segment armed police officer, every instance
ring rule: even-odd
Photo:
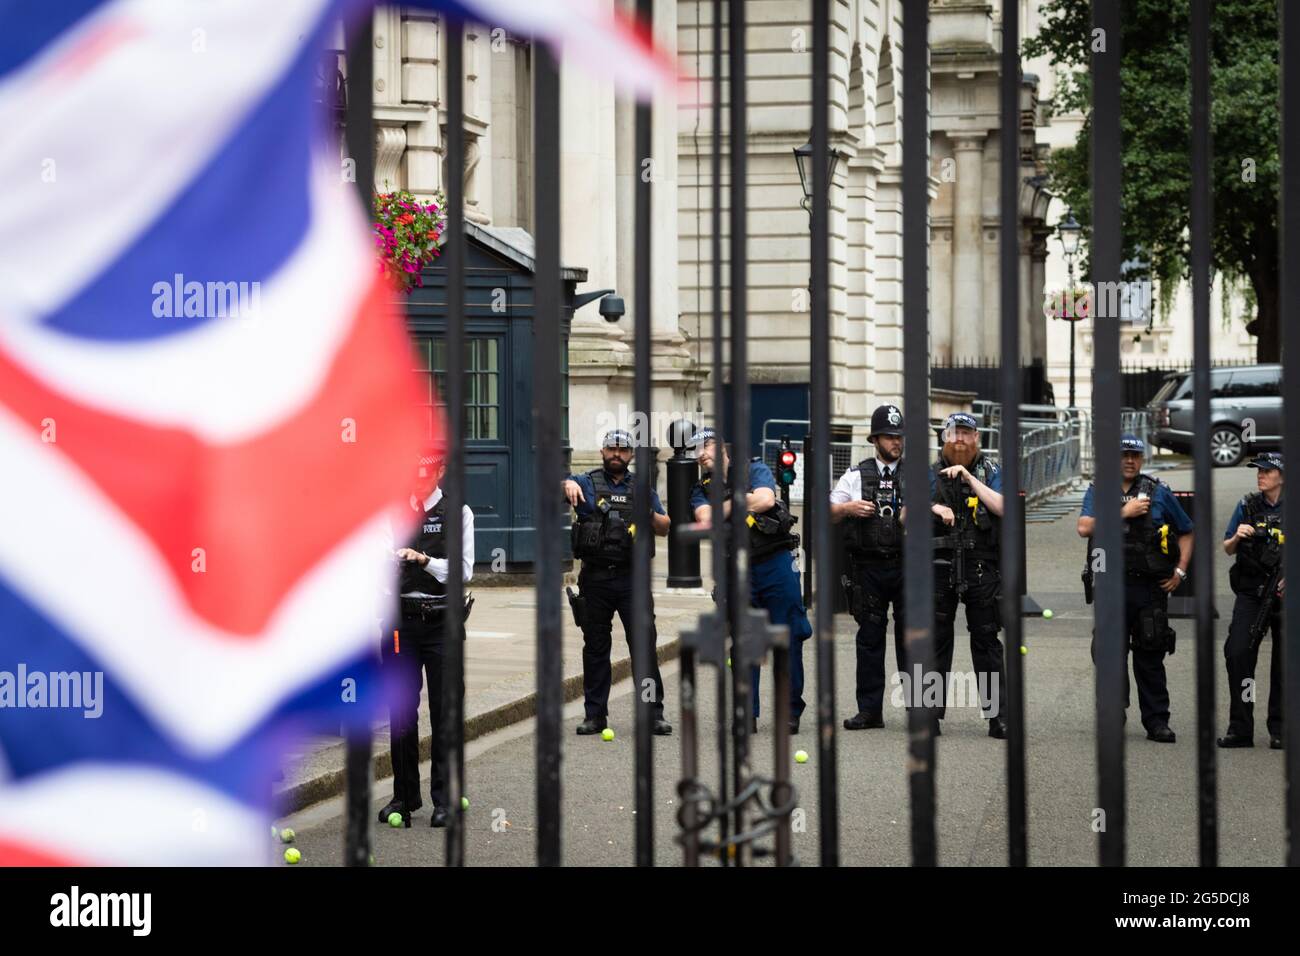
[[[632,642],[633,542],[637,530],[634,523],[634,481],[629,466],[633,453],[633,437],[623,429],[609,431],[602,440],[602,467],[580,475],[570,475],[563,481],[563,493],[577,515],[572,527],[573,556],[582,561],[578,595],[569,594],[575,621],[582,631],[585,719],[577,726],[577,735],[599,734],[607,727],[608,701],[611,683],[612,620],[617,611],[630,647]],[[654,681],[653,732],[658,735],[671,735],[672,727],[664,718],[664,689],[654,649],[657,643],[652,597],[647,595],[650,613],[651,675],[634,674],[639,688],[647,677]],[[653,557],[653,535],[667,536],[670,523],[655,490],[651,488],[652,522],[651,553]]]
[[[813,633],[802,602],[799,578],[792,553],[798,546],[799,538],[791,530],[796,520],[776,497],[776,483],[770,468],[757,458],[747,463],[745,482],[749,532],[750,605],[766,610],[771,624],[788,626],[790,642],[791,734],[798,733],[801,715],[805,707],[802,692],[804,680],[802,643]],[[695,520],[702,524],[711,524],[712,514],[709,496],[715,457],[721,455],[722,473],[728,476],[723,515],[730,516],[732,487],[737,479],[727,449],[719,442],[713,428],[703,428],[695,433],[689,444],[698,449],[698,460],[703,476],[692,489],[691,504]],[[755,730],[760,710],[758,666],[752,669],[752,707]]]
[[[902,523],[902,475],[903,421],[901,411],[895,405],[881,405],[873,412],[868,440],[875,446],[875,454],[845,472],[830,495],[832,522],[846,522],[845,541],[851,568],[845,579],[853,615],[859,626],[856,638],[856,715],[843,721],[845,729],[856,730],[882,727],[887,617],[891,604],[893,609],[895,649],[899,672],[906,670],[903,638]]]
[[[1003,682],[1003,649],[999,636],[1001,626],[1000,523],[1003,512],[1000,469],[981,452],[977,420],[967,412],[949,414],[943,427],[941,452],[930,472],[935,569],[935,659],[944,694],[935,716],[941,720],[946,712],[947,689],[954,651],[954,630],[957,604],[964,604],[972,659],[983,717],[988,720],[988,736],[1005,740],[1007,729],[1000,705]],[[911,686],[913,706],[921,692],[916,675],[905,675],[904,686]]]
[[[466,504],[461,515],[463,551],[460,562],[448,557],[446,545],[446,508],[440,483],[446,471],[443,453],[431,448],[420,456],[415,490],[410,507],[422,517],[407,546],[392,552],[400,568],[398,628],[381,639],[381,659],[394,678],[394,692],[390,694],[390,747],[393,770],[393,799],[379,811],[378,821],[385,823],[394,811],[400,815],[406,827],[411,827],[410,814],[422,806],[420,790],[418,717],[422,676],[425,681],[433,740],[430,789],[432,804],[431,827],[446,827],[448,811],[448,768],[442,741],[445,732],[442,711],[444,636],[446,615],[446,584],[450,573],[460,573],[464,582],[471,581],[475,556],[473,512]]]
[[[1129,433],[1121,437],[1121,505],[1125,574],[1125,623],[1142,720],[1149,740],[1173,744],[1177,737],[1169,725],[1170,713],[1164,657],[1175,650],[1175,632],[1168,622],[1168,598],[1185,580],[1193,549],[1193,524],[1167,485],[1142,471],[1145,449],[1144,441]],[[1077,525],[1078,535],[1091,540],[1095,531],[1094,486],[1088,486]],[[1084,584],[1089,584],[1092,555],[1091,543]],[[1127,667],[1125,697],[1128,704]]]
[[[1228,637],[1224,647],[1230,696],[1228,732],[1216,741],[1220,748],[1252,747],[1254,726],[1254,681],[1260,645],[1266,632],[1271,630],[1273,643],[1267,723],[1271,749],[1282,749],[1282,601],[1285,583],[1283,572],[1282,498],[1284,461],[1282,455],[1270,452],[1259,455],[1249,465],[1257,469],[1257,491],[1245,496],[1236,506],[1224,535],[1224,551],[1236,558],[1229,575],[1235,599]]]

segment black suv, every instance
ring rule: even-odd
[[[1249,448],[1256,451],[1281,450],[1281,366],[1277,364],[1211,368],[1211,421],[1209,439],[1213,465],[1225,467],[1239,464]],[[1192,435],[1197,431],[1193,421],[1193,372],[1170,373],[1148,405],[1153,414],[1154,444],[1181,453],[1192,452]]]

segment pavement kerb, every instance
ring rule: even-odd
[[[345,789],[344,743],[341,741],[329,749],[337,765],[289,787],[275,794],[275,814],[285,816],[341,794]],[[467,719],[464,726],[464,740],[468,742],[536,716],[537,694],[533,692]],[[373,779],[378,781],[392,776],[391,754],[386,748],[373,755]],[[580,672],[564,679],[563,686],[563,702],[567,704],[583,696],[583,676]],[[661,664],[677,658],[680,652],[680,637],[658,644],[655,654]],[[616,683],[631,675],[631,657],[625,656],[611,662],[611,680]],[[419,746],[421,762],[430,759],[433,741],[432,734],[421,735]]]

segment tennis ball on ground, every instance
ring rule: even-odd
[[[1027,647],[1024,645],[1020,645],[1020,653],[1023,655],[1027,655],[1028,651]]]
[[[390,826],[394,828],[399,828],[403,826],[404,821],[402,815],[398,812],[393,812],[388,815],[387,820]]]
[[[284,852],[285,863],[296,864],[301,861],[301,853],[297,848],[291,847]]]
[[[806,763],[808,759],[808,753],[804,750],[801,749],[795,752],[794,758],[796,762],[801,764]]]
[[[280,831],[280,839],[285,843],[292,843],[296,836],[295,831],[290,828],[286,828]]]
[[[461,806],[462,810],[466,810],[470,807],[470,803],[467,797],[462,796],[461,801]]]
[[[607,727],[602,731],[601,736],[604,741],[611,741],[615,739],[615,731],[611,728]]]
[[[1047,619],[1051,619],[1053,616],[1053,612],[1050,608],[1042,610],[1042,616]]]

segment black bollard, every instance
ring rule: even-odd
[[[700,571],[700,547],[698,538],[688,539],[678,536],[679,525],[694,523],[694,516],[690,504],[691,490],[699,478],[699,469],[696,460],[687,454],[687,443],[696,429],[686,419],[672,422],[668,429],[668,443],[674,448],[674,456],[667,461],[667,510],[671,519],[668,541],[668,571],[667,586],[671,588],[697,588],[703,586]]]

